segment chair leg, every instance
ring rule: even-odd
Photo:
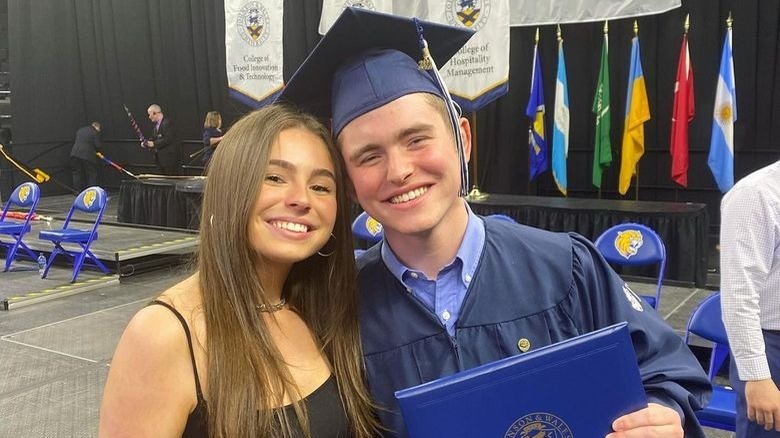
[[[80,272],[85,257],[85,253],[81,252],[75,256],[72,276],[71,283],[75,282]]]
[[[94,264],[106,274],[110,274],[110,270],[106,267],[104,263],[99,260],[91,251],[87,250],[86,250],[85,254],[90,258]]]
[[[720,344],[714,344],[713,351],[711,356],[710,367],[708,374],[711,381],[716,376],[723,363],[727,357],[729,353],[729,349],[727,346]]]
[[[5,267],[4,272],[6,272],[9,270],[18,249],[20,243],[18,239],[14,244],[10,245],[8,249],[7,256],[5,263]]]
[[[60,243],[55,243],[55,246],[50,255],[47,261],[42,278],[47,278],[48,273],[51,266],[57,255],[64,250],[59,244]]]

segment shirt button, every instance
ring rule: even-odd
[[[464,278],[466,283],[469,283],[471,281],[472,277],[470,274],[466,274]]]
[[[441,316],[444,321],[448,321],[450,319],[451,315],[447,310],[444,310],[441,315]]]
[[[411,272],[410,275],[413,279],[417,279],[419,277],[417,273],[415,272]]]

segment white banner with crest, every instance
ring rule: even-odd
[[[319,33],[323,36],[336,20],[347,7],[356,7],[378,12],[393,13],[393,0],[323,0],[323,4],[319,28]],[[417,3],[413,1],[407,1],[407,3]]]
[[[253,108],[260,107],[273,101],[283,87],[283,0],[225,0],[225,17],[226,69],[230,96],[235,99]]]
[[[442,75],[453,97],[465,112],[474,112],[507,93],[509,74],[509,0],[446,0],[442,1],[428,0],[426,20],[458,27],[465,27],[477,31],[465,46],[444,66],[439,66]]]

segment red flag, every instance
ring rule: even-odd
[[[687,33],[683,38],[680,54],[676,79],[671,129],[670,153],[672,158],[671,173],[672,179],[683,187],[687,187],[687,176],[689,164],[689,146],[688,139],[689,123],[695,115],[693,74],[689,53]]]

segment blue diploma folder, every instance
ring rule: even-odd
[[[487,364],[423,384],[396,392],[409,435],[414,438],[448,437],[501,438],[586,438],[603,437],[612,430],[611,423],[620,416],[647,407],[647,401],[627,326],[624,322],[529,352]]]

